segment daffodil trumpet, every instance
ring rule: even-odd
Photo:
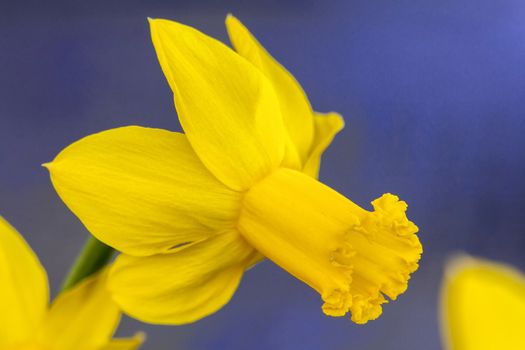
[[[324,302],[322,311],[331,316],[344,316],[348,311],[352,311],[352,320],[359,324],[380,316],[382,303],[386,302],[383,294],[393,299],[405,291],[409,274],[416,270],[420,245],[415,234],[417,227],[405,217],[406,204],[393,195],[386,194],[373,202],[374,212],[366,211],[327,186],[300,172],[289,169],[279,169],[254,186],[245,194],[238,222],[238,230],[245,239],[261,253],[319,292]]]
[[[118,307],[112,300],[106,286],[108,269],[104,269],[98,273],[84,279],[61,294],[49,305],[49,290],[46,272],[36,256],[20,234],[0,216],[0,350],[134,350],[138,348],[145,337],[139,332],[133,338],[110,339],[119,323],[121,313]]]
[[[372,201],[373,211],[367,211],[317,180],[322,155],[344,124],[341,116],[333,112],[325,114],[314,112],[302,88],[292,75],[274,59],[236,18],[228,15],[226,24],[234,50],[190,27],[166,20],[150,19],[152,40],[162,69],[173,92],[178,116],[185,133],[133,126],[118,128],[91,135],[65,148],[47,167],[54,187],[68,206],[97,238],[121,252],[112,268],[108,281],[113,297],[126,313],[143,321],[160,324],[181,324],[195,321],[216,311],[231,299],[245,270],[267,257],[320,293],[324,313],[331,316],[343,316],[350,312],[354,322],[364,323],[381,315],[382,304],[404,292],[411,273],[417,269],[422,247],[415,233],[419,230],[406,216],[407,204],[390,193]]]

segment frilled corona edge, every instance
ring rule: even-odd
[[[406,290],[410,274],[416,270],[422,251],[422,247],[416,235],[418,228],[404,215],[408,205],[391,194],[386,194],[372,202],[374,212],[366,211],[335,191],[319,182],[299,172],[287,169],[279,169],[249,190],[244,199],[239,222],[239,231],[256,249],[319,292],[324,302],[322,311],[331,316],[344,316],[349,310],[355,323],[365,323],[381,315],[381,304],[386,302],[385,295],[393,300]]]

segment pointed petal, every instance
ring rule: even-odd
[[[284,149],[284,129],[277,99],[271,84],[256,68],[229,48],[216,40],[190,27],[171,21],[156,19],[150,21],[152,38],[161,67],[173,92],[179,119],[193,148],[208,169],[225,184],[236,190],[243,190],[279,165],[283,157]]]
[[[333,112],[324,115],[322,114],[316,113],[314,121],[315,121],[315,136],[310,153],[303,169],[303,172],[317,179],[318,177],[321,159],[322,155],[331,143],[338,132],[344,128],[344,119],[338,114]]]
[[[114,332],[120,320],[120,312],[117,306],[112,300],[106,286],[108,268],[85,279],[71,289],[61,294],[55,299],[38,335],[39,341],[48,348],[55,350],[92,350],[107,344]]]
[[[452,350],[519,349],[525,349],[525,337],[523,337],[523,320],[525,320],[525,275],[509,266],[467,257],[454,259],[447,267],[442,290],[442,305],[444,333],[448,348]]]
[[[200,162],[183,134],[157,129],[134,127],[124,127],[106,131],[86,137],[64,149],[48,167],[54,187],[62,199],[92,233],[103,242],[124,252],[135,255],[148,255],[167,251],[177,245],[204,239],[230,226],[238,210],[239,194],[230,190],[216,179]]]
[[[134,350],[138,349],[145,339],[145,335],[142,333],[137,333],[134,337],[128,338],[114,339],[100,349],[101,350]]]
[[[143,321],[158,324],[183,324],[196,321],[215,312],[228,302],[237,288],[245,268],[254,261],[253,257],[257,254],[240,236],[237,232],[228,232],[199,243],[182,248],[174,253],[143,257],[134,257],[122,254],[118,257],[110,275],[109,286],[117,303],[131,316]]]
[[[22,342],[30,339],[40,324],[46,312],[49,297],[47,276],[37,257],[19,233],[0,216],[0,348]]]
[[[228,15],[226,19],[226,24],[231,42],[237,52],[262,71],[271,82],[277,94],[286,129],[303,163],[306,159],[314,136],[314,130],[313,111],[306,95],[302,88],[295,78],[278,62],[272,57],[242,23],[232,15]]]

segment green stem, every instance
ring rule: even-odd
[[[98,271],[108,263],[113,255],[114,249],[97,240],[95,237],[91,236],[87,241],[82,249],[75,262],[69,271],[68,275],[64,280],[60,291],[63,292],[69,289],[86,277]]]

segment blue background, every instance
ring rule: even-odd
[[[221,40],[226,40],[223,19],[231,11],[247,25],[274,56],[298,78],[318,111],[339,111],[348,123],[325,156],[320,179],[363,206],[386,191],[398,194],[409,203],[409,215],[419,226],[425,253],[405,295],[385,306],[382,318],[361,327],[344,318],[330,319],[321,313],[319,295],[268,261],[248,272],[232,301],[221,311],[197,323],[181,327],[149,326],[126,318],[118,334],[125,335],[142,328],[150,337],[144,349],[357,349],[441,349],[438,322],[438,295],[443,264],[452,253],[460,251],[511,263],[525,270],[525,69],[525,2],[519,0],[327,1],[136,1],[117,2],[0,2],[0,213],[22,232],[48,269],[54,293],[88,233],[57,197],[41,164],[52,159],[63,147],[86,135],[110,128],[131,124],[180,130],[169,89],[160,70],[149,37],[146,16],[174,19],[189,24]]]

